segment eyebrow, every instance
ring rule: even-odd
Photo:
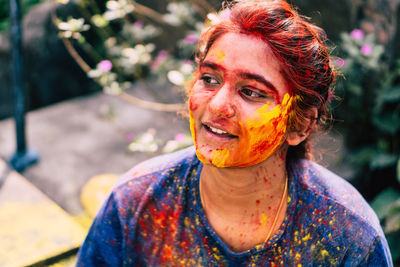
[[[254,80],[263,84],[267,87],[276,92],[277,93],[278,92],[276,88],[270,81],[266,80],[263,76],[253,73],[251,73],[247,71],[240,71],[239,69],[239,77],[251,80]],[[222,66],[219,64],[207,61],[203,61],[205,62],[200,63],[199,68],[207,67],[217,71],[219,70],[226,71],[226,68]]]

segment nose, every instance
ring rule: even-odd
[[[217,91],[208,104],[209,110],[212,114],[218,117],[224,117],[229,118],[234,116],[235,114],[235,109],[233,101],[234,95],[233,96],[233,91],[230,87],[230,86],[225,84],[220,88]]]

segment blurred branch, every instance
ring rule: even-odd
[[[125,92],[122,92],[120,95],[121,98],[138,106],[144,108],[157,111],[172,112],[182,111],[186,108],[186,104],[167,104],[156,102],[143,100],[136,97]],[[82,58],[73,46],[72,42],[69,39],[62,37],[62,40],[66,48],[69,53],[74,59],[80,67],[85,73],[89,73],[92,69]],[[51,13],[52,19],[54,24],[57,25],[57,20],[54,9],[53,9]]]
[[[91,68],[81,57],[75,49],[72,44],[70,40],[66,38],[62,38],[62,40],[67,50],[74,59],[78,64],[81,68],[83,70],[87,73],[91,70]]]
[[[199,6],[197,1],[193,0],[189,0],[193,5],[196,9],[197,11],[203,18],[204,19],[206,18],[208,13],[207,10],[206,11],[203,7]]]
[[[71,41],[66,38],[63,37],[61,38],[67,50],[70,54],[75,60],[82,69],[87,73],[91,70],[91,68],[80,56],[73,46],[71,42]],[[57,15],[56,17],[55,11],[56,3],[51,10],[51,16],[53,24],[56,26],[57,30],[58,31],[59,31],[58,28]]]
[[[125,100],[134,104],[140,107],[157,111],[174,112],[181,111],[185,109],[187,105],[183,104],[170,104],[158,103],[150,101],[146,101],[138,98],[125,92],[122,92],[120,96]]]
[[[200,7],[204,9],[206,13],[205,15],[207,15],[207,13],[211,13],[215,12],[215,8],[209,3],[208,4],[207,0],[189,0],[192,4],[198,7]]]
[[[131,1],[131,2],[135,9],[134,11],[138,13],[142,14],[156,21],[161,24],[165,24],[165,22],[163,18],[163,14],[161,14],[150,8],[146,6],[140,4],[135,1]]]

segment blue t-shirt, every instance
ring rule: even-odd
[[[154,158],[139,165],[121,177],[96,217],[86,239],[79,252],[77,266],[312,266],[393,266],[388,245],[376,216],[364,199],[349,183],[317,164],[307,160],[297,160],[288,164],[289,187],[287,214],[280,228],[267,242],[243,252],[233,252],[218,236],[209,223],[202,206],[199,191],[199,177],[203,165],[196,157],[194,147],[170,154]]]

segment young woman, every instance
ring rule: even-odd
[[[240,1],[223,11],[218,22],[207,29],[202,34],[197,55],[198,69],[194,75],[194,81],[188,93],[190,124],[195,146],[172,154],[155,158],[139,165],[122,177],[97,216],[79,253],[78,266],[285,266],[359,266],[392,266],[388,247],[377,217],[359,193],[347,182],[310,160],[309,133],[320,126],[328,114],[326,107],[335,75],[332,69],[323,31],[300,16],[284,1]]]

